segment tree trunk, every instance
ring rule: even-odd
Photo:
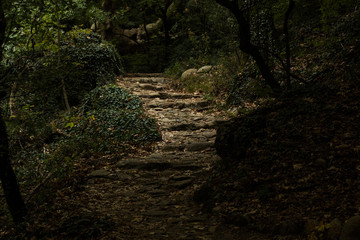
[[[170,34],[170,25],[168,17],[167,12],[172,2],[171,0],[167,0],[165,3],[164,8],[161,8],[161,20],[163,21],[165,40],[164,38],[165,46],[165,61],[168,61],[169,59],[169,46],[171,41]]]
[[[2,46],[5,41],[6,24],[6,20],[4,14],[2,2],[0,0],[0,61],[2,61],[3,57],[3,46]]]
[[[15,174],[11,166],[9,157],[8,144],[8,139],[5,124],[0,111],[0,137],[1,135],[0,144],[0,177],[6,200],[7,203],[14,222],[15,224],[19,224],[24,221],[24,219],[27,214],[27,210],[23,200],[21,196],[19,188]]]
[[[8,207],[13,219],[14,223],[18,225],[19,224],[24,221],[24,219],[27,214],[27,210],[23,200],[21,196],[17,180],[14,172],[11,166],[9,155],[9,150],[8,139],[7,135],[6,126],[1,114],[1,108],[0,111],[0,178]],[[0,62],[3,56],[2,51],[2,46],[5,40],[5,35],[6,21],[4,15],[3,7],[0,2]]]
[[[56,8],[57,26],[57,35],[58,53],[58,58],[57,69],[61,68],[60,67],[60,50],[61,48],[60,43],[61,37],[60,22],[59,9],[58,4],[58,0],[56,2]],[[67,112],[70,112],[71,110],[68,100],[64,78],[61,78],[62,91],[65,105]]]
[[[259,69],[261,74],[265,81],[272,89],[276,93],[280,92],[281,90],[280,84],[275,79],[271,71],[269,66],[266,64],[265,60],[256,46],[251,43],[251,37],[250,24],[246,19],[242,10],[239,8],[237,0],[233,1],[234,0],[216,0],[217,3],[225,7],[232,12],[236,19],[239,26],[239,46],[240,50],[252,56],[256,63]]]

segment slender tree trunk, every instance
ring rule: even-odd
[[[58,51],[58,70],[60,66],[60,43],[61,37],[60,22],[59,9],[58,4],[58,0],[56,0],[56,8],[57,26],[58,29],[57,34]],[[71,110],[68,100],[64,78],[61,78],[62,91],[65,104],[66,109],[69,113]]]
[[[12,86],[11,89],[11,91],[9,101],[9,105],[10,115],[13,116],[15,115],[14,111],[15,99],[15,94],[17,86],[17,82],[15,81]]]
[[[5,41],[6,25],[6,21],[3,8],[3,4],[0,0],[0,61],[2,61],[3,57],[3,44]]]
[[[161,20],[163,21],[165,40],[164,38],[165,46],[165,61],[168,61],[169,57],[169,47],[171,39],[170,36],[170,26],[168,16],[167,17],[167,12],[172,2],[171,0],[167,0],[165,3],[164,9],[163,7],[161,10]]]
[[[250,24],[246,19],[242,10],[239,8],[237,0],[216,0],[217,3],[225,7],[232,12],[236,19],[239,26],[239,46],[240,50],[252,56],[256,63],[265,81],[272,89],[276,93],[280,92],[281,88],[279,82],[275,80],[275,79],[271,71],[264,58],[257,47],[251,43],[251,37]]]
[[[146,37],[146,44],[145,48],[147,56],[146,63],[147,61],[147,65],[150,69],[151,66],[150,65],[150,36],[148,31],[146,27],[147,24],[146,23],[145,16],[144,19],[143,25]]]

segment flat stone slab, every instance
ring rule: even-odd
[[[154,91],[146,93],[142,92],[133,92],[133,94],[141,98],[160,98],[160,96],[158,92]]]
[[[154,100],[146,104],[147,107],[152,108],[170,108],[183,109],[187,108],[192,109],[202,108],[210,105],[210,102],[208,101],[203,101],[185,102],[181,102],[177,101],[173,102],[166,101],[160,101]]]
[[[151,77],[149,78],[154,77],[162,77],[165,75],[162,73],[126,73],[124,77],[130,78],[139,77],[146,77],[148,78]]]
[[[185,147],[185,151],[196,152],[196,151],[200,151],[214,147],[214,143],[212,142],[199,142],[197,143],[192,143],[188,145]]]
[[[172,176],[170,179],[170,180],[175,181],[180,181],[192,179],[192,178],[191,176],[181,175],[175,175],[177,176]]]
[[[139,86],[138,84],[139,88],[146,90],[159,91],[161,91],[165,89],[165,87],[164,86],[160,86],[149,84],[139,84]]]
[[[168,196],[169,194],[169,192],[164,190],[159,190],[161,189],[157,190],[150,191],[147,193],[153,196],[153,197],[164,196]]]
[[[168,211],[160,210],[149,210],[145,212],[144,211],[143,215],[148,216],[159,217],[171,215],[172,214]]]
[[[166,144],[160,148],[163,152],[179,151],[184,151],[185,146],[181,144],[182,145],[178,144]]]
[[[193,183],[193,179],[186,179],[184,180],[178,181],[170,185],[178,189],[183,189],[189,186]]]
[[[104,178],[109,177],[110,173],[110,172],[104,169],[99,169],[101,170],[96,170],[92,172],[87,176],[90,178]]]
[[[116,164],[116,167],[124,169],[131,169],[150,170],[156,170],[163,171],[173,167],[173,166],[171,163],[162,161],[161,162],[159,161],[157,162],[149,160],[150,161],[138,160],[123,160],[125,161],[121,161]]]
[[[164,127],[165,130],[172,131],[180,131],[191,130],[208,129],[212,129],[217,127],[217,124],[216,126],[213,122],[211,123],[182,123],[173,125],[166,127]]]
[[[128,81],[129,82],[148,83],[155,83],[153,84],[159,83],[163,84],[168,82],[171,80],[167,79],[168,78],[153,76],[155,77],[123,77],[121,80],[120,78],[120,82]]]
[[[159,95],[160,95],[160,99],[184,99],[199,98],[203,96],[195,95],[188,94],[176,93],[172,93],[160,92]]]

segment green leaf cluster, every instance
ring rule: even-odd
[[[158,132],[155,120],[147,117],[144,112],[140,98],[131,94],[127,91],[115,85],[104,85],[106,86],[99,87],[90,92],[83,100],[80,110],[84,115],[87,121],[77,126],[78,128],[91,134],[95,137],[101,137],[109,139],[112,143],[113,146],[126,142],[134,145],[144,142],[150,142],[162,139]]]

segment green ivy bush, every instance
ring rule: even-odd
[[[72,172],[74,165],[78,163],[80,159],[86,159],[92,156],[100,156],[110,154],[122,155],[132,151],[138,147],[146,147],[161,139],[155,119],[149,118],[144,112],[140,98],[113,84],[98,87],[88,93],[82,100],[77,110],[69,114],[59,113],[50,120],[40,112],[32,105],[27,105],[20,110],[16,116],[7,120],[11,153],[20,181],[26,184],[25,188],[40,181],[50,173],[56,178],[60,179],[67,176]]]
[[[74,29],[64,36],[59,49],[49,49],[45,52],[24,53],[23,57],[11,65],[6,66],[1,76],[8,83],[4,92],[8,94],[1,103],[9,134],[11,156],[23,189],[31,189],[50,174],[52,179],[61,179],[68,176],[79,163],[85,161],[93,156],[102,156],[106,154],[112,154],[123,155],[139,146],[148,146],[155,141],[161,139],[155,120],[146,116],[139,98],[113,84],[115,80],[115,76],[122,72],[122,61],[112,46],[101,40],[99,36],[87,30]],[[64,100],[62,90],[62,79],[65,83],[66,91],[72,108],[72,112],[65,112]],[[11,91],[13,103],[10,110],[9,97]]]
[[[83,97],[90,91],[98,86],[115,82],[115,77],[123,72],[122,61],[115,48],[111,45],[103,40],[96,34],[86,29],[74,29],[64,35],[59,48],[57,45],[52,45],[46,50],[22,51],[20,57],[7,65],[1,75],[2,81],[8,83],[7,92],[9,93],[14,82],[18,83],[14,89],[15,99],[15,105],[20,108],[27,104],[34,105],[36,110],[45,112],[50,115],[60,110],[65,109],[63,90],[63,83],[65,84],[65,88],[70,105],[74,106],[78,105]]]
[[[65,87],[69,100],[70,105],[76,106],[85,94],[98,86],[114,82],[115,76],[122,72],[121,60],[115,49],[107,43],[102,41],[99,36],[89,30],[73,30],[66,34],[62,42],[59,52],[53,51],[43,57],[34,65],[30,74],[30,80],[36,90],[41,91],[46,90],[45,94],[42,94],[43,99],[42,103],[54,103],[61,107],[62,104],[62,79],[65,83]]]
[[[76,127],[76,131],[81,131],[92,135],[95,137],[106,138],[112,142],[111,146],[115,146],[124,143],[135,145],[146,142],[152,142],[162,139],[158,132],[155,120],[150,118],[145,115],[140,98],[131,94],[127,91],[115,85],[104,85],[93,90],[88,94],[86,95],[82,102],[79,113],[85,121],[81,121]]]
[[[134,147],[150,145],[152,143],[161,139],[155,120],[146,116],[142,106],[140,98],[131,94],[127,91],[113,84],[98,87],[87,94],[83,99],[78,110],[71,115],[58,120],[55,124],[56,128],[60,129],[64,134],[60,141],[55,142],[51,147],[55,152],[51,157],[56,163],[60,159],[71,159],[75,160],[82,157],[87,157],[95,155],[122,153],[129,151]]]

